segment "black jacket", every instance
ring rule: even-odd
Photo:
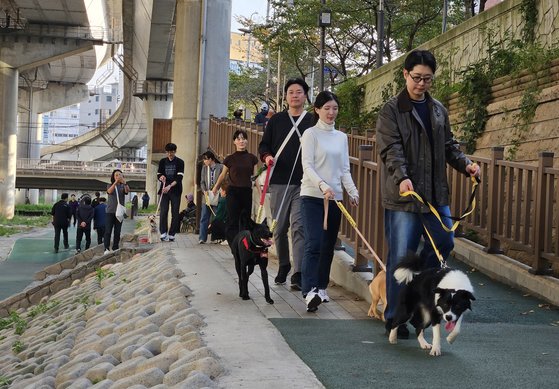
[[[268,122],[258,149],[260,155],[260,159],[264,162],[267,155],[275,156],[284,140],[289,133],[293,126],[288,114],[285,110],[272,116]],[[275,167],[269,184],[281,184],[285,185],[289,182],[289,178],[300,146],[300,141],[296,131],[292,135],[275,164]],[[293,176],[290,182],[291,185],[300,185],[303,173],[301,162],[301,153],[299,152]],[[298,127],[301,136],[305,130],[311,127],[315,124],[314,119],[312,114],[307,113],[301,122]],[[300,117],[294,117],[295,122]]]
[[[85,222],[87,226],[83,228],[88,229],[89,229],[91,225],[92,220],[94,216],[94,208],[90,205],[83,204],[78,207],[77,214],[77,220],[78,226],[82,223],[80,222]]]
[[[379,151],[382,162],[381,179],[382,196],[383,206],[388,209],[402,211],[415,212],[419,210],[415,201],[410,196],[402,198],[399,194],[399,183],[408,178],[412,181],[415,190],[422,193],[428,201],[439,206],[449,205],[449,186],[447,181],[446,168],[447,163],[457,170],[468,176],[465,167],[472,162],[460,151],[458,143],[454,138],[450,128],[448,113],[444,106],[438,101],[426,93],[427,102],[431,116],[433,139],[433,152],[425,129],[410,99],[408,92],[405,88],[400,94],[387,102],[379,113],[376,130],[376,137]],[[421,212],[429,212],[428,208],[422,206]]]
[[[53,225],[56,227],[68,227],[72,216],[72,210],[70,206],[67,201],[63,200],[59,200],[58,202],[54,204],[51,210],[51,215],[53,215]]]
[[[180,196],[182,192],[182,180],[184,176],[184,161],[178,157],[174,157],[172,161],[167,158],[160,159],[157,175],[158,181],[161,175],[163,175],[166,177],[166,185],[168,185],[174,181],[176,181],[176,185],[172,187],[169,193],[176,193]],[[162,184],[160,186],[158,193],[161,193]]]

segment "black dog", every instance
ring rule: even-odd
[[[399,296],[399,302],[393,320],[389,338],[390,343],[397,343],[397,327],[408,321],[416,328],[417,338],[421,348],[430,350],[430,355],[435,356],[441,355],[441,342],[440,325],[441,321],[445,321],[445,329],[450,333],[447,337],[448,343],[453,343],[460,331],[465,311],[471,310],[471,301],[475,300],[471,283],[466,274],[459,270],[444,268],[422,270],[424,266],[423,259],[414,255],[410,254],[397,265],[394,276],[399,283],[405,285]],[[433,325],[433,341],[431,346],[424,338],[424,329]]]
[[[235,265],[239,280],[239,296],[244,300],[249,300],[248,285],[249,276],[253,273],[255,265],[259,265],[265,292],[265,299],[270,304],[274,303],[270,296],[267,267],[268,263],[268,248],[272,243],[272,234],[265,220],[260,224],[255,223],[251,218],[245,217],[244,228],[235,237],[231,243],[231,248],[235,261]]]

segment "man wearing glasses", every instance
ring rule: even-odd
[[[382,202],[385,209],[384,218],[385,235],[388,243],[387,268],[387,308],[385,312],[386,328],[390,332],[400,289],[394,277],[395,267],[408,252],[416,252],[423,234],[423,223],[429,231],[442,256],[446,259],[454,246],[453,240],[454,235],[445,231],[432,213],[424,206],[419,207],[411,196],[401,197],[400,192],[415,191],[423,195],[438,211],[444,223],[450,227],[449,210],[449,187],[446,174],[446,164],[468,176],[479,176],[479,167],[471,162],[460,150],[450,128],[448,113],[445,107],[428,93],[433,82],[436,69],[436,60],[431,52],[424,50],[414,50],[405,59],[403,74],[406,86],[400,94],[388,101],[380,111],[376,126],[379,151],[382,162],[381,177]],[[429,240],[425,238],[425,243],[420,254],[427,268],[431,268],[441,266]],[[399,327],[397,332],[398,338],[406,338],[410,335],[405,324]]]
[[[175,241],[175,233],[179,231],[179,214],[182,191],[182,181],[184,174],[184,161],[176,156],[177,145],[169,143],[164,147],[168,156],[160,160],[157,173],[158,181],[162,183],[158,194],[162,195],[160,207],[160,232],[162,241]],[[171,207],[171,224],[169,229],[168,221],[169,203]]]

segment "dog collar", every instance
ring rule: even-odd
[[[266,251],[267,247],[265,246],[259,246],[255,244],[254,243],[252,239],[251,240],[255,247],[256,245],[257,250],[255,250],[251,249],[248,239],[249,239],[249,236],[245,236],[242,240],[243,245],[244,245],[246,250],[255,253],[260,253],[264,251]]]

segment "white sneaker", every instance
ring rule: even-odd
[[[318,293],[316,293],[316,287],[306,294],[305,300],[307,307],[307,312],[315,312],[318,308],[318,307],[322,302],[322,300]]]
[[[318,292],[318,294],[321,299],[321,301],[325,303],[330,301],[329,297],[325,289],[319,289]]]
[[[224,240],[219,244],[223,246],[228,246],[228,242],[227,240]]]
[[[104,255],[110,254],[111,252],[112,251],[108,249],[104,251]]]
[[[175,236],[173,235],[168,235],[166,241],[174,242],[175,240]]]
[[[167,239],[168,236],[167,233],[162,233],[160,237],[162,241]]]

